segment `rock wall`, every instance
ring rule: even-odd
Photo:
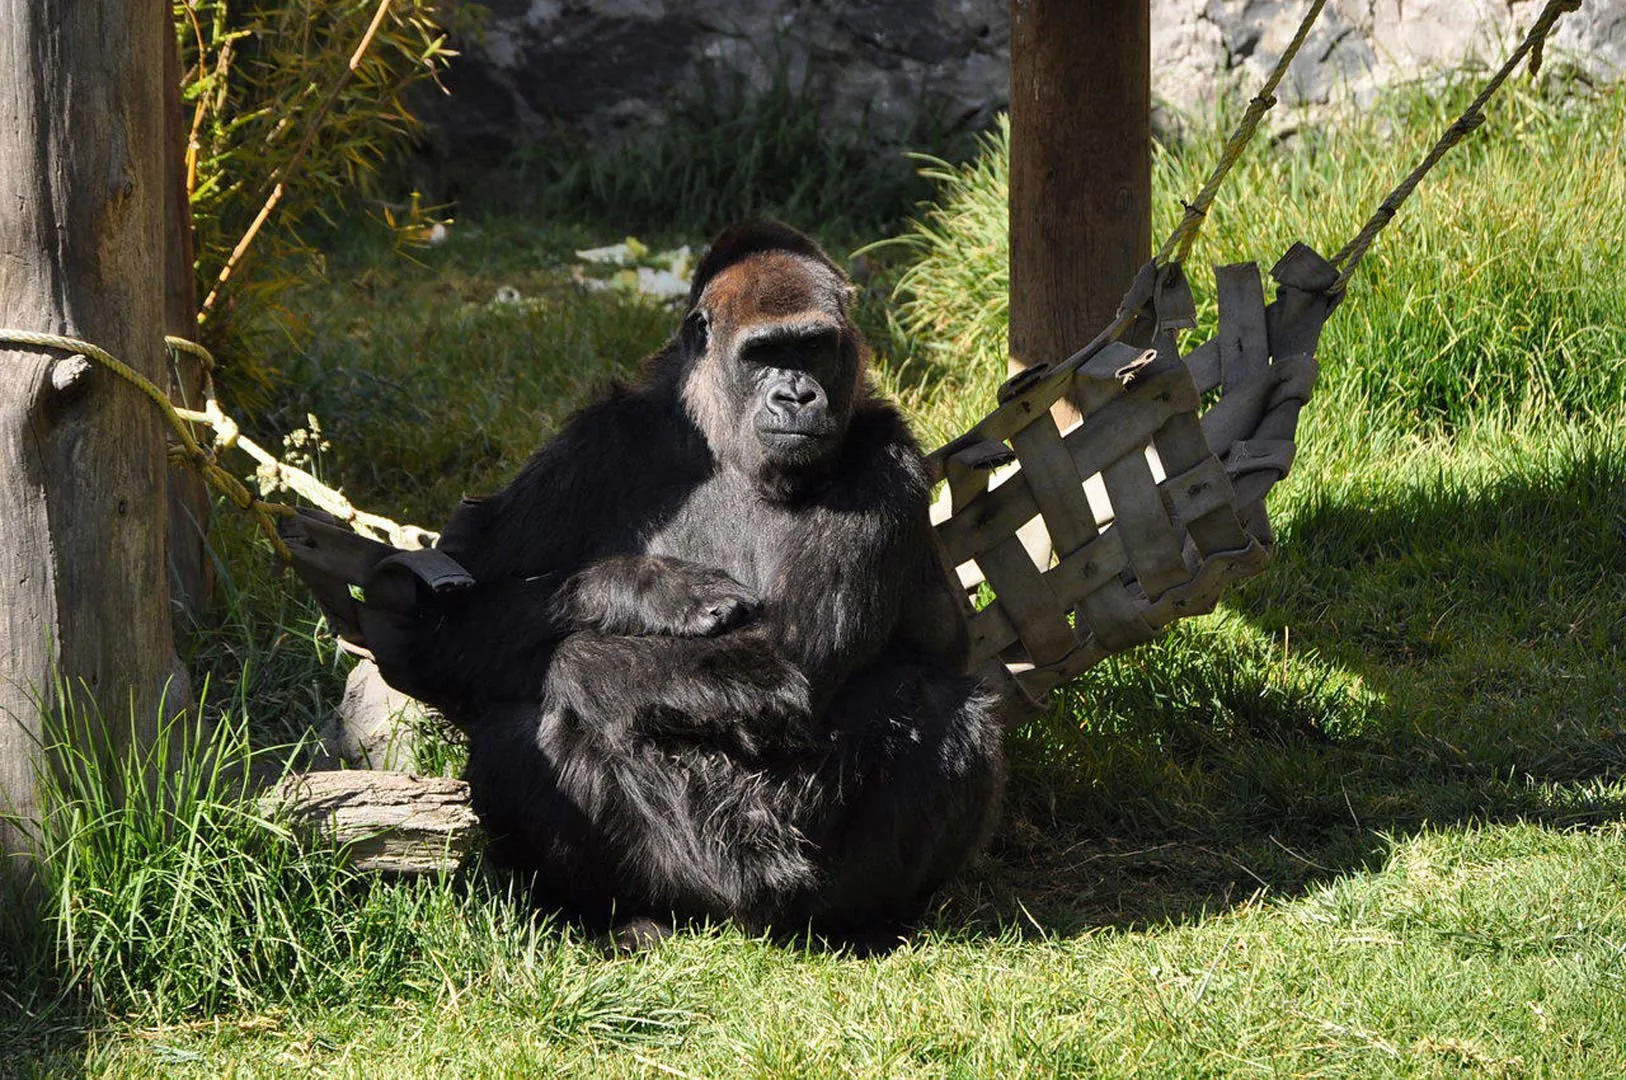
[[[1280,99],[1291,104],[1332,104],[1341,101],[1367,102],[1382,87],[1463,67],[1498,67],[1542,9],[1546,0],[1331,0],[1290,69]],[[1302,18],[1305,5],[1264,0],[1152,0],[1152,42],[1155,67],[1153,88],[1160,100],[1184,112],[1199,111],[1221,92],[1251,93],[1276,63]],[[1626,76],[1626,0],[1583,0],[1582,9],[1563,17],[1545,53],[1548,65],[1567,64],[1591,82],[1612,82]]]
[[[442,128],[496,143],[519,143],[567,125],[596,133],[662,120],[674,101],[721,81],[759,92],[782,80],[819,100],[832,122],[866,125],[880,138],[900,140],[926,122],[946,130],[984,128],[1006,101],[1009,49],[1008,0],[482,0],[488,13],[476,40],[459,43],[463,53],[446,80],[453,97],[438,112]]]
[[[464,146],[512,147],[567,126],[597,134],[662,120],[673,103],[718,75],[759,91],[785,78],[821,103],[831,123],[863,125],[879,139],[906,139],[924,130],[942,133],[982,128],[1008,101],[1009,0],[485,0],[486,16],[448,78],[454,96],[437,111],[442,130]],[[1284,101],[1318,103],[1367,99],[1382,85],[1500,55],[1540,9],[1544,0],[1332,0],[1293,67]],[[1219,93],[1255,87],[1292,35],[1304,5],[1270,0],[1152,0],[1154,94],[1165,107],[1200,112]],[[1550,62],[1568,62],[1593,82],[1626,76],[1626,0],[1584,0],[1582,10],[1565,18],[1549,52]]]

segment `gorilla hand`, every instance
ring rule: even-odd
[[[579,629],[592,629],[608,635],[699,637],[714,636],[751,620],[761,604],[757,595],[722,571],[672,557],[652,555],[606,557],[574,575],[563,592],[562,609],[567,622]]]

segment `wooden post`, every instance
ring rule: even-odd
[[[1150,257],[1150,0],[1012,0],[1010,215],[1010,362],[1012,373],[1034,363],[1061,361],[1110,322],[1136,271]]]
[[[150,738],[166,683],[176,673],[165,553],[167,507],[165,445],[160,415],[135,389],[83,358],[0,345],[0,808],[28,818],[35,814],[42,703],[54,706],[54,678],[85,686],[96,698],[114,743]],[[168,0],[0,0],[0,327],[66,334],[92,342],[164,385],[165,52],[173,43]],[[0,852],[26,850],[26,836],[0,823]]]

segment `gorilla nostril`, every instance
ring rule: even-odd
[[[788,387],[782,386],[775,389],[770,395],[770,400],[776,404],[787,407],[801,408],[811,403],[816,397],[816,392],[800,387]]]
[[[771,390],[768,396],[770,403],[779,408],[794,412],[820,406],[824,400],[822,389],[813,380],[799,379],[793,382],[782,383]]]

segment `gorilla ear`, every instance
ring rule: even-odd
[[[701,355],[707,349],[709,338],[709,318],[703,310],[694,309],[685,317],[680,332],[686,353],[692,357]]]

